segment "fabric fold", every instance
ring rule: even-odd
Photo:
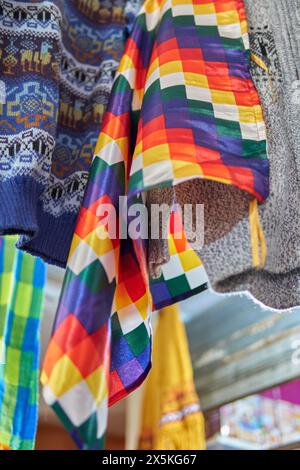
[[[243,4],[240,0],[216,0],[203,4],[190,0],[146,0],[135,22],[116,76],[109,105],[104,118],[84,199],[73,239],[64,286],[58,310],[53,333],[45,360],[42,378],[45,400],[53,407],[81,448],[98,448],[102,446],[106,425],[108,405],[125,396],[143,381],[151,366],[151,338],[150,311],[169,305],[206,289],[206,275],[198,255],[192,250],[180,224],[174,223],[181,218],[172,211],[168,238],[170,259],[162,269],[161,276],[154,280],[149,279],[147,252],[148,243],[138,231],[137,237],[120,237],[120,226],[126,221],[129,234],[136,202],[145,208],[144,192],[152,188],[172,186],[196,178],[222,183],[246,193],[248,198],[264,200],[268,193],[268,164],[266,157],[264,126],[258,96],[250,77],[247,26]],[[108,202],[117,221],[116,237],[110,235],[108,221],[101,209]],[[120,206],[119,196],[127,196],[127,207]]]

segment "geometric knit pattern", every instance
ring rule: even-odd
[[[0,76],[1,95],[0,104],[1,119],[0,124],[0,234],[21,234],[17,247],[38,255],[52,263],[65,266],[97,139],[109,97],[115,73],[124,48],[126,36],[139,7],[140,0],[68,1],[56,0],[44,2],[22,2],[11,0],[0,3],[0,57],[1,61]]]
[[[177,213],[172,214],[169,237],[170,261],[163,267],[161,279],[149,280],[146,241],[108,237],[107,225],[97,213],[102,203],[114,206],[119,221],[129,214],[119,208],[119,196],[129,196],[128,207],[143,201],[141,192],[154,187],[173,185],[185,180],[201,177],[234,185],[245,190],[261,201],[268,195],[268,167],[263,119],[258,97],[250,76],[247,25],[242,1],[146,0],[135,22],[119,67],[97,145],[88,183],[72,243],[65,280],[52,336],[46,356],[42,376],[45,399],[54,409],[81,448],[101,448],[107,422],[107,406],[124,397],[142,383],[151,366],[151,336],[150,321],[151,311],[184,299],[206,288],[206,278],[201,261],[184,238],[178,240],[174,232]]]
[[[0,367],[0,446],[6,446],[13,450],[31,450],[34,446],[38,415],[39,351],[39,328],[43,303],[43,291],[45,283],[45,264],[40,260],[18,250],[14,246],[16,241],[15,237],[1,237],[0,242],[1,247],[0,254],[0,279],[1,295],[6,290],[6,306],[5,311],[1,297],[1,308],[4,320],[3,336],[3,348]]]

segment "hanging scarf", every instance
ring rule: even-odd
[[[181,321],[178,306],[174,306],[165,308],[159,312],[157,328],[154,335],[153,354],[153,366],[147,380],[143,403],[142,422],[139,448],[147,450],[205,450],[205,430],[204,419],[200,407],[193,380],[193,372],[185,329]]]
[[[43,290],[45,282],[45,264],[40,260],[20,251],[15,248],[15,237],[1,237],[0,244],[1,272],[0,277],[1,301],[1,316],[4,315],[5,320],[2,325],[3,355],[4,363],[0,365],[0,447],[4,449],[21,450],[33,450],[37,426],[38,404],[39,350],[39,329],[43,300]]]
[[[46,355],[42,377],[45,401],[51,405],[81,448],[96,449],[101,448],[107,420],[107,408],[141,384],[151,367],[151,334],[149,322],[151,309],[159,309],[203,290],[206,280],[200,259],[189,247],[184,238],[178,240],[170,230],[170,261],[163,268],[160,278],[149,282],[146,242],[137,240],[108,237],[107,225],[98,214],[99,207],[106,202],[114,206],[119,224],[126,217],[127,209],[119,209],[119,196],[128,196],[129,210],[136,202],[143,203],[141,192],[156,187],[176,184],[192,178],[199,177],[234,185],[262,201],[268,194],[268,165],[266,158],[262,116],[258,96],[250,77],[247,27],[242,0],[215,0],[204,4],[190,0],[147,0],[137,18],[120,64],[98,142],[87,188],[72,243],[64,285],[52,336]]]

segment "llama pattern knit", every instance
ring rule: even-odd
[[[0,234],[19,234],[18,247],[40,256],[49,262],[61,266],[65,265],[79,209],[81,204],[96,141],[109,97],[114,75],[125,44],[126,34],[139,7],[139,0],[94,0],[12,1],[0,1],[0,113]]]

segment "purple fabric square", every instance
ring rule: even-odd
[[[151,103],[146,102],[142,109],[141,114],[143,120],[143,124],[146,124],[153,119],[163,114],[163,105],[161,100],[161,96],[160,92],[158,92],[151,95]]]
[[[166,300],[167,299],[171,299],[171,295],[167,287],[166,283],[164,281],[160,282],[151,283],[150,287],[152,296],[153,298],[153,302],[154,306],[158,303],[159,303]]]
[[[108,186],[107,182],[109,182],[109,195],[111,199],[113,204],[118,208],[118,199],[122,194],[121,188],[119,184],[119,180],[120,176],[124,173],[124,163],[118,163],[118,171],[115,165],[106,168],[91,179],[91,178],[86,190],[83,205],[83,207],[88,208],[96,201],[101,197],[108,194]]]
[[[144,371],[139,362],[136,358],[135,358],[130,361],[118,369],[118,374],[125,388],[130,388],[135,382],[139,380],[142,375]]]
[[[101,284],[100,278],[96,278],[101,291],[97,293],[93,293],[91,288],[87,286],[81,278],[76,276],[70,282],[67,289],[63,289],[63,296],[60,303],[55,329],[70,313],[73,313],[86,329],[91,334],[97,330],[108,321],[110,315],[115,287],[114,283],[110,284],[106,280],[105,284]],[[99,315],[93,315],[94,311],[99,312]],[[107,316],[102,313],[107,311]],[[95,262],[100,265],[99,261]],[[103,285],[107,286],[103,289]]]
[[[132,99],[132,90],[127,90],[125,93],[122,89],[122,92],[118,92],[116,84],[118,84],[118,80],[121,80],[118,77],[115,86],[113,98],[112,101],[111,99],[107,108],[107,112],[109,112],[117,116],[118,116],[127,112],[131,105]]]

